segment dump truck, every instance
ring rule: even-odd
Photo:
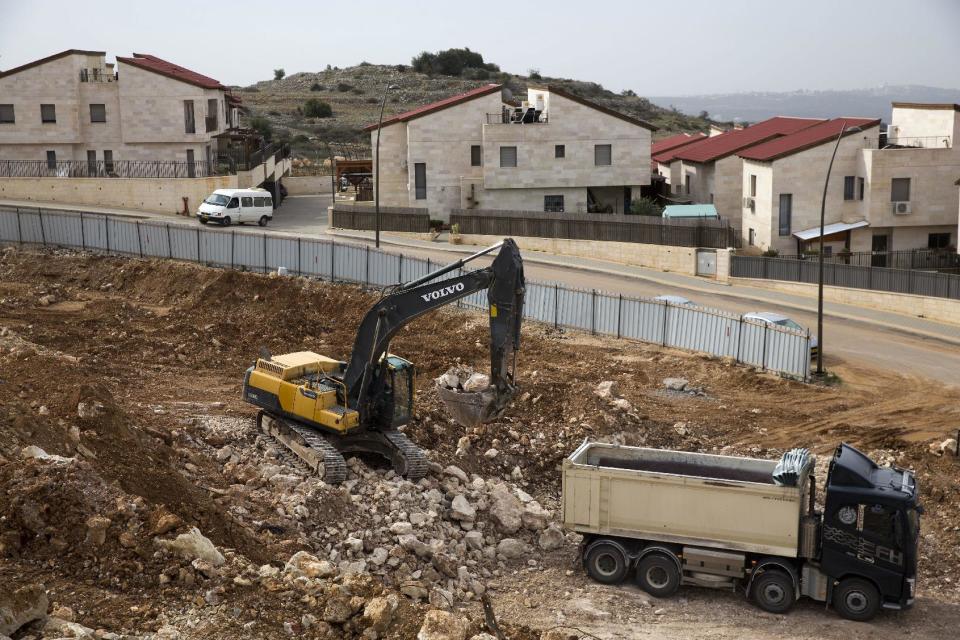
[[[669,597],[683,584],[739,591],[769,613],[786,613],[801,596],[823,602],[848,619],[868,621],[882,609],[908,609],[914,602],[921,508],[914,473],[895,467],[881,467],[851,445],[839,444],[830,462],[820,510],[817,500],[814,456],[804,449],[791,450],[778,461],[584,442],[563,462],[562,505],[565,529],[582,534],[581,559],[586,572],[597,582],[616,585],[632,575],[642,589],[657,597]]]

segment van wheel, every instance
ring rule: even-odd
[[[268,217],[264,215],[265,216],[261,216],[258,222],[259,226],[263,227],[267,226],[268,222]]]
[[[671,558],[659,553],[652,553],[641,560],[637,569],[637,579],[641,588],[649,594],[659,598],[669,597],[676,593],[680,585],[680,575],[676,564]]]
[[[781,571],[769,570],[757,576],[750,588],[755,602],[761,609],[773,613],[785,613],[791,609],[795,600],[795,591],[793,582],[789,575]]]
[[[223,226],[230,226],[231,224],[231,218],[229,216],[222,218],[222,222]]]
[[[623,581],[628,571],[628,561],[620,547],[610,542],[601,542],[593,543],[588,549],[585,556],[585,562],[587,573],[596,581],[605,584],[617,584]]]
[[[865,580],[857,578],[847,578],[834,590],[832,599],[833,605],[841,616],[848,619],[858,621],[867,621],[873,618],[879,611],[881,607],[880,594],[873,584]]]
[[[208,221],[201,218],[199,220],[200,224],[205,225],[209,224],[208,223]]]

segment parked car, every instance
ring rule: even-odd
[[[757,321],[771,325],[775,325],[786,328],[802,332],[807,332],[807,329],[785,315],[773,312],[751,312],[743,315],[744,319]],[[811,357],[815,357],[818,351],[818,344],[816,336],[810,336],[810,345]]]
[[[266,226],[273,217],[273,198],[267,190],[259,188],[252,189],[219,189],[213,192],[200,206],[196,214],[201,224],[206,224],[210,221],[214,221],[226,226],[236,223],[255,222],[262,226]]]
[[[662,295],[654,297],[655,300],[668,303],[673,306],[686,306],[693,307],[697,305],[694,302],[684,297],[675,295]]]

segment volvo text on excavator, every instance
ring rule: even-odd
[[[348,363],[307,351],[274,356],[264,351],[244,376],[243,399],[261,408],[257,420],[259,430],[279,441],[331,485],[342,482],[347,474],[343,453],[375,454],[389,460],[397,473],[416,480],[428,471],[424,453],[399,429],[411,419],[414,396],[414,364],[389,352],[390,342],[400,329],[418,317],[484,289],[488,291],[491,365],[490,388],[474,394],[459,393],[452,410],[459,421],[476,423],[501,414],[517,390],[514,378],[524,299],[523,264],[517,245],[511,238],[412,281],[387,288],[379,301],[366,313],[358,329]],[[475,259],[500,249],[491,266],[442,279]]]

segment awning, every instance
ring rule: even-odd
[[[824,237],[864,227],[869,226],[869,222],[865,220],[851,223],[832,223],[824,227]],[[820,237],[820,229],[819,225],[815,227],[793,233],[793,236],[801,240],[805,241]]]

